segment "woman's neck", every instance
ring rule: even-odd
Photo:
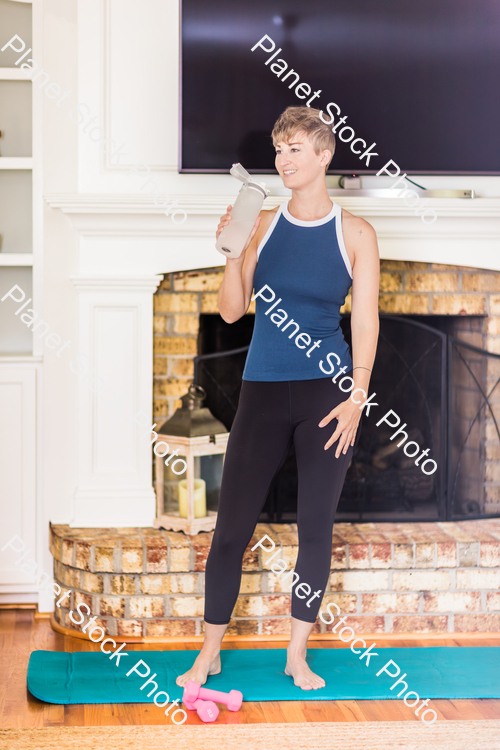
[[[307,186],[305,189],[292,190],[292,197],[288,205],[288,209],[291,215],[295,218],[304,221],[312,221],[321,219],[328,215],[332,209],[332,202],[327,192],[326,184],[323,182],[316,187]]]

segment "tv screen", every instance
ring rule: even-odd
[[[392,158],[406,174],[500,174],[500,96],[497,89],[500,76],[500,0],[302,0],[182,0],[181,121],[180,172],[227,172],[233,162],[239,161],[250,171],[263,173],[274,172],[274,149],[269,135],[277,118],[287,106],[311,106],[322,110],[324,119],[336,127],[337,147],[329,172],[335,174],[374,174]]]

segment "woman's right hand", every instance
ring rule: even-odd
[[[216,233],[216,241],[224,229],[230,222],[232,218],[230,213],[233,207],[230,204],[227,209],[227,213],[221,217]],[[256,220],[241,254],[239,257],[240,259],[244,255],[257,231],[261,221],[260,214]],[[229,258],[226,260],[238,260]]]
[[[227,213],[221,217],[216,233],[216,239],[217,241],[223,230],[229,223],[231,219],[230,211],[232,210],[232,206],[230,204],[227,208]]]

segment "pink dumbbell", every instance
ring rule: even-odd
[[[219,714],[219,710],[215,703],[211,701],[206,701],[201,699],[197,699],[193,702],[183,700],[183,703],[188,710],[196,710],[199,717],[203,722],[207,723],[215,721]]]
[[[226,704],[229,711],[239,711],[243,700],[243,696],[241,692],[236,690],[231,690],[230,693],[226,693],[201,687],[197,682],[192,681],[188,681],[184,689],[183,700],[184,703],[193,703],[199,698],[206,700],[210,700]]]

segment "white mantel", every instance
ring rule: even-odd
[[[68,216],[79,237],[79,268],[84,273],[114,273],[118,267],[122,273],[161,273],[219,266],[224,266],[224,258],[214,250],[214,227],[229,203],[234,201],[235,193],[202,195],[178,194],[175,198],[188,214],[187,220],[180,226],[175,225],[147,196],[112,194],[50,194],[45,196],[46,202]],[[399,198],[334,198],[345,209],[370,221],[376,229],[381,259],[427,262],[500,270],[500,198],[449,199],[430,198],[428,206],[435,210],[438,218],[431,224],[426,224]],[[273,208],[288,199],[269,196],[265,208]]]

